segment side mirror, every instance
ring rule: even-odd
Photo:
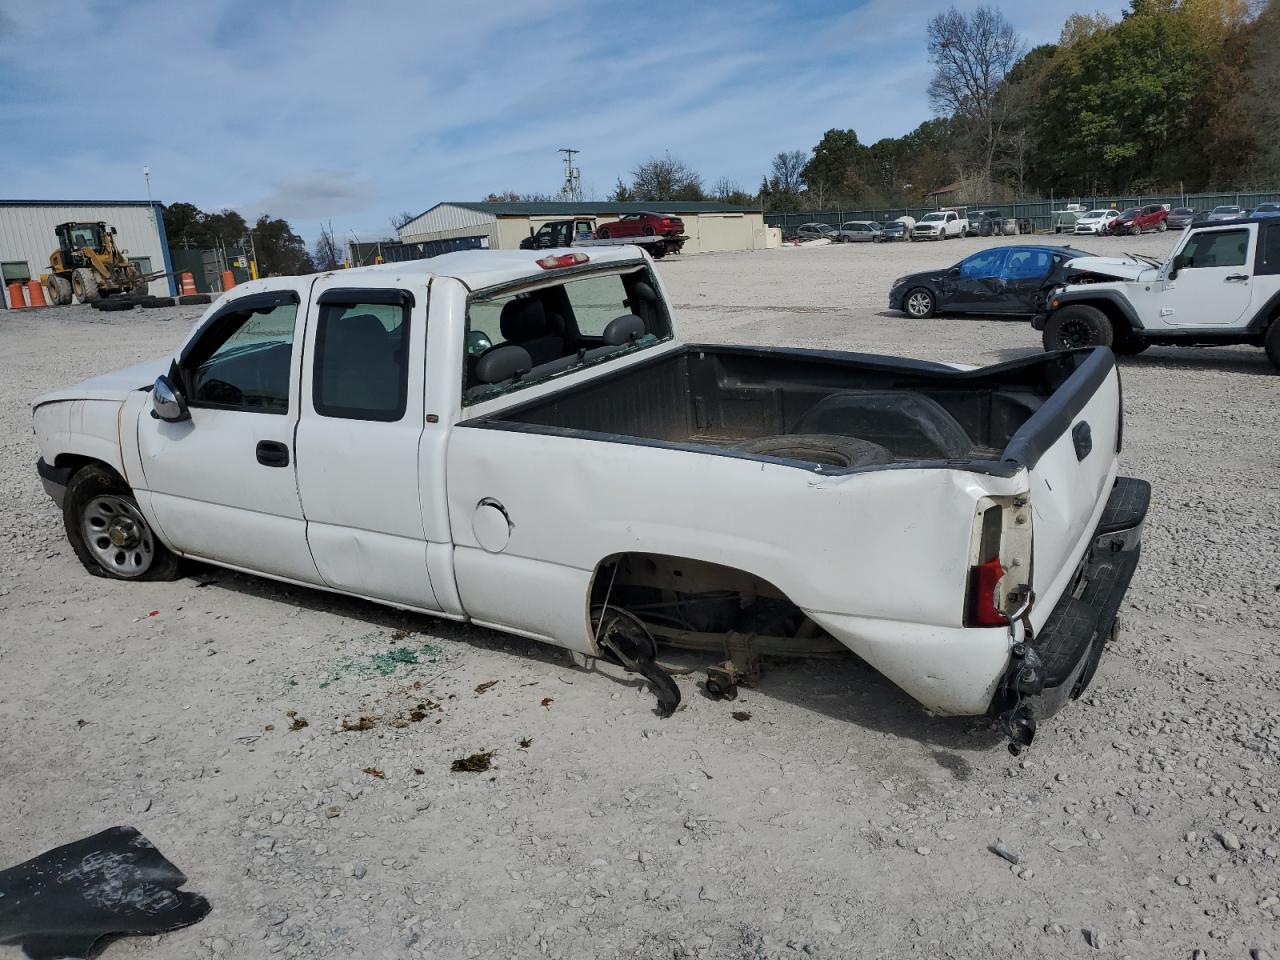
[[[957,277],[961,276],[962,272],[960,265],[955,265],[948,270],[947,275],[951,277]]]
[[[190,413],[185,399],[166,375],[162,375],[155,381],[152,392],[152,417],[169,422],[182,422],[190,419]]]
[[[1180,271],[1188,266],[1191,262],[1190,258],[1182,254],[1180,254],[1174,257],[1168,275],[1169,280],[1175,279]]]

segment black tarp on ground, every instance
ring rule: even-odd
[[[188,878],[133,827],[119,826],[54,849],[0,873],[0,944],[18,944],[32,960],[93,957],[113,940],[125,935],[152,935],[185,927],[203,919],[212,907],[200,894],[178,890]]]

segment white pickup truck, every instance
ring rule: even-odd
[[[969,220],[953,210],[943,210],[929,213],[916,222],[912,230],[913,238],[944,240],[955,237],[963,238],[969,233]]]
[[[850,649],[933,712],[999,717],[1015,746],[1028,742],[1036,724],[1089,682],[1137,562],[1149,486],[1117,475],[1121,435],[1121,384],[1109,349],[1034,356],[983,369],[828,351],[682,344],[653,262],[635,247],[559,253],[467,251],[425,260],[245,283],[212,305],[175,354],[46,395],[33,402],[41,478],[62,510],[71,546],[91,574],[126,579],[173,579],[183,556],[510,632],[619,662],[653,680],[662,712],[673,710],[679,691],[654,661],[658,641],[728,654],[708,688],[725,692],[764,655]]]

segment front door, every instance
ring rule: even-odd
[[[178,385],[187,398],[191,419],[176,424],[153,418],[147,405],[136,422],[146,500],[166,542],[181,554],[309,583],[321,582],[308,547],[295,474],[293,440],[299,405],[300,338],[304,322],[303,308],[311,281],[302,279],[297,288],[237,297],[207,320],[176,361]]]
[[[427,291],[375,277],[343,277],[340,273],[316,283],[316,317],[306,334],[302,397],[296,439],[298,484],[311,552],[324,583],[336,589],[405,606],[431,610],[440,609],[427,571],[427,545],[420,494],[420,449],[424,428],[424,391]]]
[[[951,288],[946,307],[962,311],[995,313],[1002,312],[1003,286],[1001,274],[1005,261],[1006,249],[997,247],[970,256],[959,264],[959,275],[951,278]]]
[[[1252,298],[1253,248],[1248,227],[1233,227],[1220,230],[1200,230],[1191,235],[1179,253],[1180,265],[1176,279],[1166,282],[1160,299],[1162,320],[1173,326],[1206,327],[1236,324],[1249,308]]]

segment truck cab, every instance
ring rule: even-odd
[[[1164,263],[1144,258],[1083,258],[1073,261],[1063,286],[1049,294],[1046,312],[1033,320],[1033,326],[1042,331],[1046,351],[1089,346],[1110,346],[1116,353],[1135,354],[1154,344],[1194,346],[1241,344],[1263,347],[1273,365],[1280,369],[1280,220],[1240,219],[1193,224],[1183,235]]]

